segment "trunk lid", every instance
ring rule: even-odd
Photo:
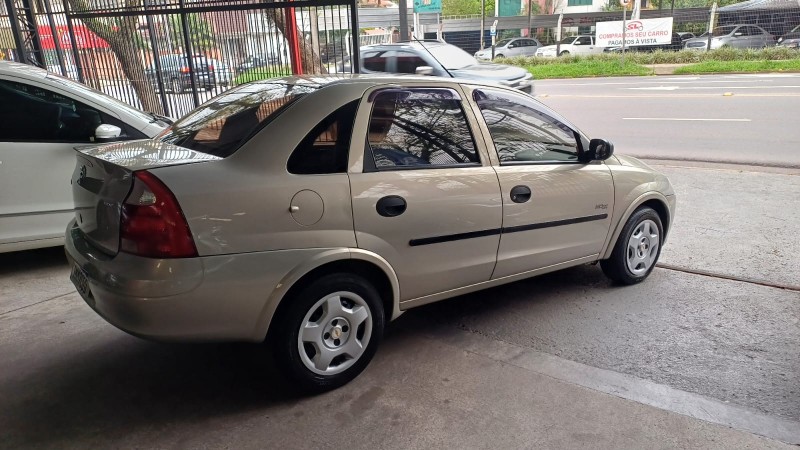
[[[76,222],[89,241],[105,253],[113,255],[119,251],[120,237],[120,218],[122,206],[131,190],[133,183],[133,172],[161,167],[219,160],[219,157],[152,140],[142,140],[76,149],[77,162],[71,180]]]

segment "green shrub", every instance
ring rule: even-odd
[[[746,49],[724,48],[707,51],[682,50],[677,52],[659,50],[651,53],[637,52],[625,52],[625,61],[641,65],[658,64],[694,64],[709,61],[752,61],[775,60],[795,60],[800,59],[800,52],[792,49],[781,47],[770,47],[763,49]],[[518,57],[512,58],[502,58],[495,61],[523,67],[568,64],[584,61],[620,61],[623,56],[619,53],[604,53],[595,55],[579,56],[573,55],[555,58]]]
[[[234,80],[234,84],[238,85],[253,81],[273,78],[291,75],[292,71],[290,66],[283,65],[281,66],[269,66],[253,68],[238,75]]]

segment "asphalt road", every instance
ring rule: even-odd
[[[742,163],[800,168],[800,127],[795,125],[800,99],[800,74],[748,74],[744,75],[666,76],[536,81],[536,98],[565,116],[591,137],[600,137],[612,140],[617,151],[641,157]]]

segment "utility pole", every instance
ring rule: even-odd
[[[484,43],[485,25],[485,7],[486,5],[485,0],[481,0],[481,10],[480,33],[480,48],[482,51],[485,47]]]
[[[407,12],[408,8],[407,4],[407,0],[399,0],[399,7],[400,35],[400,41],[409,41],[408,22]]]

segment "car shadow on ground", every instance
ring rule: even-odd
[[[8,431],[5,447],[37,447],[56,446],[68,442],[97,439],[106,442],[118,433],[153,431],[183,423],[198,423],[215,418],[257,411],[267,417],[275,408],[296,403],[308,396],[298,391],[275,370],[270,353],[264,345],[240,344],[168,344],[151,342],[131,337],[108,326],[103,335],[90,338],[80,334],[52,344],[53,348],[25,370],[0,377],[0,398],[5,398],[0,417],[0,427]],[[583,266],[459,297],[410,311],[388,327],[384,346],[413,332],[420,320],[440,326],[460,326],[462,319],[472,315],[484,315],[524,304],[531,308],[549,303],[551,297],[566,294],[581,299],[585,290],[611,286],[597,267]]]

